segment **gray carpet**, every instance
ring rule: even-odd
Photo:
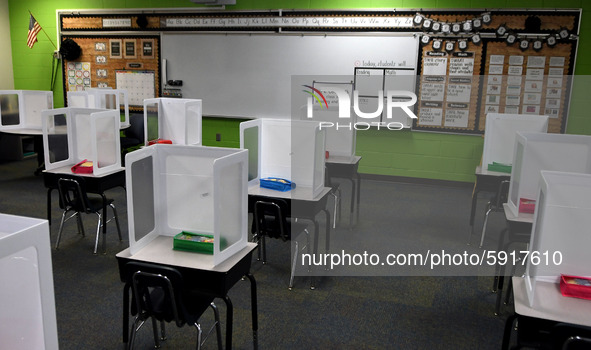
[[[259,320],[259,349],[500,349],[505,317],[512,311],[510,306],[504,308],[501,317],[493,316],[495,294],[491,293],[492,277],[472,275],[460,276],[432,276],[420,269],[408,272],[380,266],[328,272],[317,280],[317,290],[309,290],[309,277],[297,275],[294,290],[288,291],[290,244],[277,240],[268,240],[268,265],[253,260],[252,272],[257,281]],[[468,245],[471,186],[452,187],[375,181],[363,179],[360,221],[353,229],[347,228],[349,187],[342,183],[343,210],[339,226],[332,234],[331,252],[344,250],[373,252],[406,251],[435,247],[478,252],[479,231],[472,239],[472,245]],[[114,225],[108,224],[107,255],[93,255],[95,216],[85,215],[86,238],[78,235],[73,221],[67,224],[59,250],[52,249],[58,331],[60,349],[121,349],[122,284],[119,278],[115,254],[128,246],[125,190],[117,188],[106,193],[115,200],[121,220],[124,240],[119,243]],[[46,193],[41,176],[34,176],[35,160],[30,158],[19,162],[0,163],[0,212],[46,219]],[[240,282],[231,290],[230,297],[234,305],[234,349],[252,349],[251,335],[249,282]],[[163,345],[163,349],[179,349],[192,348],[195,340],[195,330],[168,325],[169,338]],[[495,250],[498,233],[503,223],[498,217],[492,217],[484,247]],[[151,349],[153,345],[150,324],[139,333],[136,349]],[[54,192],[51,234],[51,243],[55,243],[60,213]],[[481,226],[484,198],[478,204],[476,227]],[[214,337],[206,344],[205,349],[215,349]],[[206,326],[212,321],[207,311],[202,323]],[[223,318],[225,311],[223,300],[218,303]]]

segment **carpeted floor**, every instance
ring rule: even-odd
[[[309,290],[309,277],[297,275],[293,291],[287,289],[290,264],[290,244],[277,240],[267,240],[268,265],[253,260],[252,272],[258,283],[259,349],[499,349],[502,340],[504,321],[512,310],[510,306],[504,308],[501,317],[493,315],[495,294],[491,293],[492,278],[489,271],[443,270],[435,272],[425,268],[406,269],[389,266],[353,266],[326,271],[317,280],[317,289]],[[479,232],[472,237],[472,244],[467,246],[470,230],[468,222],[472,188],[468,186],[453,187],[376,181],[364,179],[362,185],[360,220],[354,228],[349,228],[348,198],[350,189],[346,183],[342,184],[342,217],[331,237],[331,252],[370,253],[403,252],[410,253],[430,249],[446,249],[451,252],[482,252],[477,247]],[[60,349],[121,349],[122,284],[119,278],[115,254],[128,246],[125,189],[117,188],[106,193],[115,200],[121,221],[124,240],[119,243],[114,225],[108,224],[107,255],[92,255],[96,216],[85,215],[86,238],[76,233],[76,224],[72,221],[67,223],[59,250],[52,249],[58,331]],[[42,177],[33,175],[36,159],[28,158],[23,161],[0,163],[0,212],[46,219],[46,192]],[[245,281],[237,284],[230,293],[234,308],[234,349],[252,349],[249,283]],[[169,338],[163,345],[163,349],[181,349],[194,347],[195,329],[168,325]],[[485,248],[495,249],[498,233],[503,224],[499,217],[491,217]],[[153,344],[150,324],[139,333],[136,349],[151,349]],[[51,234],[51,243],[55,243],[61,213],[54,192]],[[476,231],[481,227],[484,201],[482,198],[477,211]],[[215,349],[214,337],[206,344],[205,349]],[[208,311],[201,322],[210,325],[211,317]],[[225,304],[220,300],[218,304],[223,319]]]

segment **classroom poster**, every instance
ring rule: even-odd
[[[83,91],[91,86],[91,62],[68,62],[67,67],[67,91]]]

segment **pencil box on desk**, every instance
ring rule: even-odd
[[[213,254],[213,247],[214,237],[213,235],[190,232],[186,231],[182,231],[182,232],[174,236],[173,243],[173,249],[178,250],[196,252],[204,253],[209,254]]]
[[[576,276],[561,275],[560,282],[560,286],[561,294],[565,296],[580,298],[585,299],[591,299],[591,280],[588,278]]]
[[[520,198],[519,201],[519,205],[518,212],[523,213],[528,213],[533,214],[535,210],[535,207],[536,201],[531,199],[524,198]]]
[[[487,170],[492,171],[508,173],[510,174],[512,170],[512,165],[508,164],[498,163],[499,162],[494,162],[489,164],[488,165]]]
[[[71,167],[72,174],[73,173],[78,174],[92,174],[93,172],[93,162],[86,159],[84,159],[84,160],[78,163]]]
[[[260,179],[260,187],[285,192],[295,188],[296,184],[286,179],[271,177],[266,178]]]

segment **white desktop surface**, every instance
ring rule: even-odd
[[[71,168],[74,164],[66,166],[65,166],[53,169],[47,170],[42,171],[44,172],[58,174],[64,174],[77,175],[85,177],[102,177],[110,175],[117,172],[125,170],[125,168],[124,167],[120,167],[109,172],[104,174],[96,175],[93,173],[73,173],[71,169]]]
[[[31,128],[13,128],[11,129],[6,129],[0,130],[1,132],[6,133],[20,135],[43,135],[43,131],[41,128],[37,129]]]
[[[533,224],[534,216],[534,214],[530,213],[519,213],[518,216],[513,215],[513,214],[509,208],[507,203],[504,203],[503,206],[504,211],[506,219],[506,220],[514,222],[531,223]]]
[[[535,285],[534,306],[529,306],[524,277],[512,277],[514,293],[515,311],[519,315],[561,322],[569,323],[591,327],[591,300],[563,296],[560,291],[560,287],[558,283],[547,282],[538,280]]]
[[[361,158],[361,156],[330,156],[326,159],[326,163],[345,164],[355,164],[359,162]]]
[[[194,252],[190,252],[173,250],[173,236],[158,236],[133,256],[130,252],[130,247],[116,254],[116,257],[132,259],[134,260],[180,267],[226,273],[249,253],[256,248],[257,244],[248,242],[247,246],[218,265],[214,267],[213,260],[213,255]]]
[[[279,198],[286,199],[301,200],[314,201],[318,201],[324,197],[331,189],[330,187],[323,187],[322,191],[318,195],[314,197],[313,195],[313,191],[311,187],[297,187],[289,191],[284,192],[260,187],[261,186],[257,183],[258,184],[249,186],[248,190],[248,194],[251,195]]]

